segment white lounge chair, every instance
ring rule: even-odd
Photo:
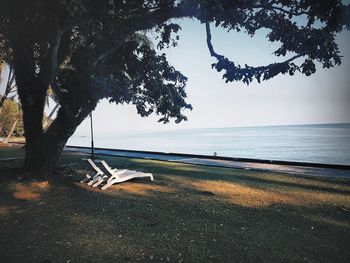
[[[81,183],[84,183],[88,182],[88,183],[88,185],[92,185],[96,183],[97,182],[99,177],[104,175],[103,171],[90,159],[89,159],[87,160],[92,167],[96,172],[97,173],[93,176],[92,176],[88,174],[85,176],[87,177],[82,180],[81,179]],[[87,181],[91,181],[89,182]]]
[[[108,176],[106,175],[101,175],[96,178],[96,182],[92,184],[92,188],[93,186],[94,188],[98,186],[104,182],[106,182],[108,178]]]
[[[124,170],[112,169],[105,161],[101,161],[102,164],[106,170],[111,176],[108,178],[106,183],[101,189],[101,190],[105,190],[114,184],[123,182],[131,179],[138,178],[150,177],[151,181],[155,180],[154,179],[152,174],[150,173],[146,173],[128,170]]]
[[[96,187],[103,183],[103,182],[107,182],[107,181],[109,178],[110,177],[104,174],[101,175],[97,176],[95,181],[96,182],[92,184],[92,187]],[[122,174],[130,172],[133,172],[125,169],[114,169],[114,173],[117,174]],[[105,162],[106,161],[101,161],[102,164],[102,162],[104,163],[109,167]]]

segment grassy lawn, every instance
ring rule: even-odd
[[[23,149],[19,148],[7,147],[1,147],[1,144],[0,147],[0,159],[5,158],[11,158],[24,157],[24,153]],[[1,165],[0,167],[3,167],[5,163],[6,166],[6,163],[2,162],[0,164]]]
[[[157,262],[161,261],[180,262],[350,262],[350,180],[306,177],[276,173],[247,171],[238,169],[216,168],[128,158],[102,157],[113,167],[133,169],[153,173],[156,181],[142,179],[113,186],[104,192],[76,182],[87,172],[91,170],[78,154],[64,154],[60,162],[60,168],[55,180],[44,182],[21,180],[22,172],[20,167],[24,159],[13,161],[0,161],[0,262]],[[19,148],[0,148],[0,158],[24,155]]]

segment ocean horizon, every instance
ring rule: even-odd
[[[94,132],[94,141],[95,147],[118,149],[146,151],[153,151],[171,153],[214,155],[229,157],[273,160],[350,165],[350,123],[342,123],[340,124],[314,124],[242,127],[208,128],[182,129],[173,129],[158,131],[147,130],[139,131],[120,131]],[[85,134],[75,134],[68,140],[68,145],[83,146],[91,146],[90,132]]]

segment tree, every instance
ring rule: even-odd
[[[19,103],[11,99],[6,99],[4,102],[2,110],[0,113],[0,136],[9,138],[13,133],[16,136],[23,136],[24,131],[23,130],[22,111],[21,111]],[[7,143],[8,139],[4,141]]]
[[[2,109],[2,108],[5,101],[11,93],[17,92],[16,91],[16,84],[14,83],[15,79],[12,66],[8,65],[9,71],[5,88],[4,94],[2,95],[0,95],[0,114]],[[4,67],[5,69],[6,64],[4,61],[0,61],[0,84],[3,80],[1,77],[3,69]]]
[[[18,136],[23,136],[23,124],[21,114],[20,105],[14,101],[7,99],[10,94],[16,92],[16,87],[14,74],[13,69],[11,65],[7,65],[9,69],[9,73],[8,74],[4,94],[1,96],[0,94],[0,135],[6,135],[6,139],[2,142],[7,144],[14,132]],[[5,61],[0,61],[0,84],[3,80],[1,77],[3,69],[6,67]],[[5,109],[3,113],[3,107],[6,101]],[[9,119],[13,123],[9,125]]]
[[[326,1],[301,0],[297,1],[271,0],[127,0],[54,0],[50,1],[38,0],[29,1],[13,0],[4,0],[0,12],[0,53],[3,60],[8,61],[14,66],[19,95],[23,109],[26,144],[25,169],[46,175],[50,174],[67,140],[74,132],[76,128],[95,107],[100,99],[105,98],[118,104],[131,103],[135,105],[139,114],[144,117],[154,113],[161,116],[160,121],[166,123],[173,117],[177,123],[187,119],[182,112],[192,106],[186,102],[185,86],[187,79],[167,62],[165,55],[158,52],[164,48],[175,44],[178,40],[176,34],[180,29],[176,19],[190,18],[199,20],[206,28],[208,50],[216,61],[212,66],[221,73],[226,82],[242,81],[248,84],[255,79],[258,81],[267,80],[279,74],[300,72],[308,76],[316,71],[315,61],[327,68],[341,64],[341,57],[335,39],[335,34],[349,28],[349,5],[343,5],[340,0]],[[274,54],[279,57],[286,57],[285,61],[260,67],[240,66],[215,51],[211,41],[210,24],[232,31],[243,31],[252,36],[261,28],[269,29],[267,40],[281,44]],[[43,130],[42,122],[45,97],[51,85],[61,105],[56,118],[47,130]],[[158,35],[157,51],[147,43],[138,41],[138,33],[153,29]],[[302,23],[294,22],[299,18]]]

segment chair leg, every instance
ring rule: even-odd
[[[88,174],[86,174],[86,176],[82,181],[81,179],[80,183],[85,183],[90,180],[91,180],[92,176]]]
[[[110,180],[112,181],[106,183],[101,189],[101,190],[105,190],[111,186],[118,181],[115,179],[114,180]]]
[[[116,178],[116,175],[113,175],[110,177],[109,178],[107,181],[107,183],[109,183]]]
[[[92,179],[89,183],[88,181],[88,185],[90,185],[90,186],[97,182],[98,178],[99,176],[100,178],[100,174],[98,172]]]
[[[108,179],[108,176],[102,176],[104,177],[99,177],[97,182],[91,186],[95,187],[99,186],[99,185]]]
[[[103,181],[104,180],[100,177],[98,177],[97,180],[98,181],[91,186],[94,187],[94,188],[101,184]]]

